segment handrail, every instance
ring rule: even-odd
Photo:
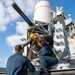
[[[5,74],[5,72],[0,72],[0,75],[3,74]]]

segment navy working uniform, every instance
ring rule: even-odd
[[[16,53],[10,57],[9,58],[7,62],[6,71],[6,75],[24,75],[25,73],[24,74],[25,71],[24,70],[25,66],[32,72],[36,71],[35,70],[35,68],[32,64],[27,57],[24,56],[19,53]]]
[[[57,64],[58,60],[55,55],[53,51],[48,42],[45,42],[44,46],[40,49],[39,56],[39,60],[40,64],[43,69],[50,67],[53,65]]]

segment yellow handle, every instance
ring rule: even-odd
[[[32,33],[31,33],[29,37],[33,39],[36,39],[37,38],[36,34]]]

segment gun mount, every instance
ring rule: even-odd
[[[30,27],[30,29],[29,27],[27,31],[28,31],[27,37],[30,37],[28,36],[32,33],[44,34],[42,35],[46,36],[48,41],[50,41],[51,46],[53,46],[53,41],[52,43],[53,39],[52,41],[53,37],[51,35],[50,37],[48,30],[47,32],[49,23],[43,23],[45,22],[39,23],[37,26],[37,23],[35,24],[31,22],[28,18],[19,7],[16,3],[13,3],[12,6],[21,16],[28,24]],[[23,45],[25,46],[29,44],[32,40],[31,39],[33,38],[31,38]],[[48,39],[49,37],[51,40]]]

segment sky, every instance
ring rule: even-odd
[[[31,21],[33,21],[34,9],[36,4],[40,1],[42,0],[0,0],[0,67],[6,67],[7,60],[13,53],[14,55],[14,47],[16,44],[20,44],[21,42],[21,40],[19,40],[23,37],[22,36],[26,37],[27,29],[28,26],[24,19],[13,9],[12,4],[12,3],[16,2],[14,3],[18,3],[17,4],[27,16]],[[75,0],[47,0],[49,1],[51,6],[52,6],[53,11],[57,12],[56,11],[56,6],[62,6],[63,8],[64,13],[66,16],[67,17],[68,17],[68,13],[71,13],[72,14],[72,18],[74,22],[75,20],[75,8],[73,7],[75,7],[74,3],[75,5]]]

